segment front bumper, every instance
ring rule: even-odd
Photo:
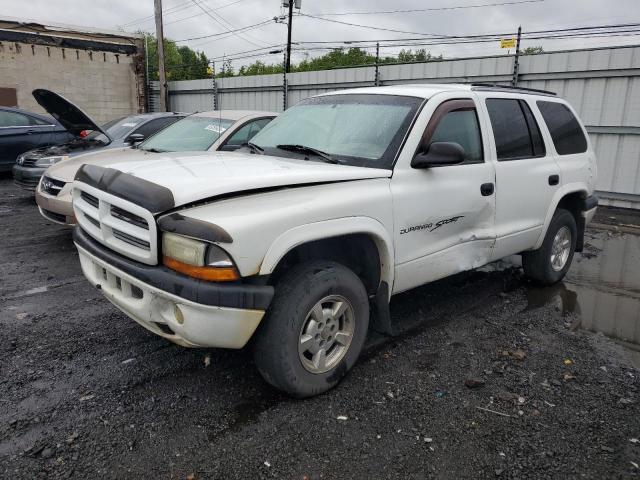
[[[60,224],[69,225],[74,225],[76,221],[75,215],[73,210],[71,193],[72,183],[68,183],[60,192],[57,196],[50,195],[38,188],[35,193],[35,199],[40,211],[41,215],[47,219]]]
[[[16,164],[12,168],[12,172],[14,180],[14,183],[22,188],[30,191],[34,191],[38,185],[41,177],[47,168],[31,167],[26,167]]]
[[[273,287],[238,284],[221,284],[196,280],[174,272],[162,266],[150,266],[139,263],[105,249],[77,226],[74,232],[74,241],[78,250],[83,272],[89,281],[103,292],[107,299],[126,314],[147,329],[180,345],[190,347],[242,348],[252,336],[263,317],[273,295]]]

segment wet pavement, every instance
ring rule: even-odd
[[[114,478],[207,479],[264,478],[291,479],[401,478],[406,479],[581,479],[638,478],[640,474],[640,371],[638,361],[640,285],[638,276],[640,236],[611,229],[589,229],[585,253],[577,255],[565,282],[544,290],[530,284],[515,265],[502,262],[485,269],[455,276],[393,297],[390,315],[404,333],[392,339],[373,334],[359,362],[338,387],[319,397],[302,401],[289,399],[268,387],[256,371],[249,349],[234,351],[181,348],[151,334],[119,312],[83,279],[69,230],[46,222],[37,212],[32,196],[15,188],[8,178],[0,180],[0,479]],[[634,232],[633,219],[625,218],[625,231]]]

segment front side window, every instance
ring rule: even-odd
[[[453,107],[454,101],[457,104],[463,102],[468,105],[463,107],[457,108],[444,114],[437,124],[429,140],[430,144],[436,142],[450,142],[459,144],[465,151],[465,159],[464,163],[479,163],[483,161],[483,152],[481,136],[479,124],[475,108],[471,100],[467,101],[453,100],[440,105],[439,109]],[[437,117],[439,111],[435,111],[433,117]]]
[[[222,118],[190,116],[174,123],[139,145],[139,149],[158,152],[197,151],[204,151],[208,150],[224,131],[233,125],[234,121]]]
[[[25,115],[15,112],[4,111],[0,111],[0,127],[23,127],[31,125],[29,118]]]
[[[550,132],[556,150],[559,155],[565,155],[583,153],[587,150],[587,141],[583,131],[578,121],[569,108],[562,103],[545,101],[538,101],[537,105]]]
[[[424,100],[416,97],[370,94],[338,94],[307,99],[286,111],[266,126],[252,139],[252,143],[263,149],[267,154],[286,157],[316,160],[322,156],[309,154],[309,148],[320,151],[332,161],[357,166],[391,169],[403,139],[417,111]]]
[[[495,140],[497,157],[498,161],[525,159],[544,155],[544,148],[538,127],[526,103],[517,99],[487,99],[486,104],[490,119]]]
[[[182,117],[174,116],[167,116],[165,117],[159,118],[151,120],[132,132],[130,134],[138,134],[143,135],[144,138],[148,138],[164,128],[180,119]]]
[[[264,117],[263,119],[254,120],[246,124],[234,133],[231,136],[227,141],[226,144],[232,146],[240,146],[244,145],[248,142],[266,125],[272,120]]]

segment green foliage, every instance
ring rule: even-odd
[[[299,72],[325,70],[329,69],[362,65],[373,65],[376,61],[375,55],[371,54],[360,48],[353,47],[346,49],[335,49],[321,56],[313,58],[306,58],[299,63],[291,65],[291,72]],[[379,63],[383,64],[417,62],[426,62],[442,60],[442,55],[438,56],[433,56],[424,49],[419,49],[414,52],[411,50],[401,50],[397,57],[391,56],[381,57]],[[253,75],[274,74],[283,73],[283,64],[279,63],[268,65],[259,60],[247,66],[240,67],[237,75]],[[221,74],[220,76],[230,76]]]
[[[523,50],[522,50],[521,54],[524,55],[534,55],[544,53],[543,47],[541,46],[537,46],[533,47],[528,47]]]
[[[165,66],[168,81],[200,79],[209,77],[208,70],[209,61],[204,52],[197,52],[186,46],[182,46],[178,47],[174,41],[164,38]],[[148,50],[149,74],[150,80],[158,80],[159,76],[158,69],[157,42],[154,35],[145,34]]]

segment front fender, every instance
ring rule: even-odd
[[[348,234],[367,234],[371,236],[377,247],[380,256],[381,274],[381,280],[393,286],[394,262],[393,240],[382,223],[370,217],[347,217],[316,222],[295,227],[279,235],[269,248],[265,255],[259,271],[259,275],[267,275],[272,273],[282,258],[292,249],[305,243]]]

